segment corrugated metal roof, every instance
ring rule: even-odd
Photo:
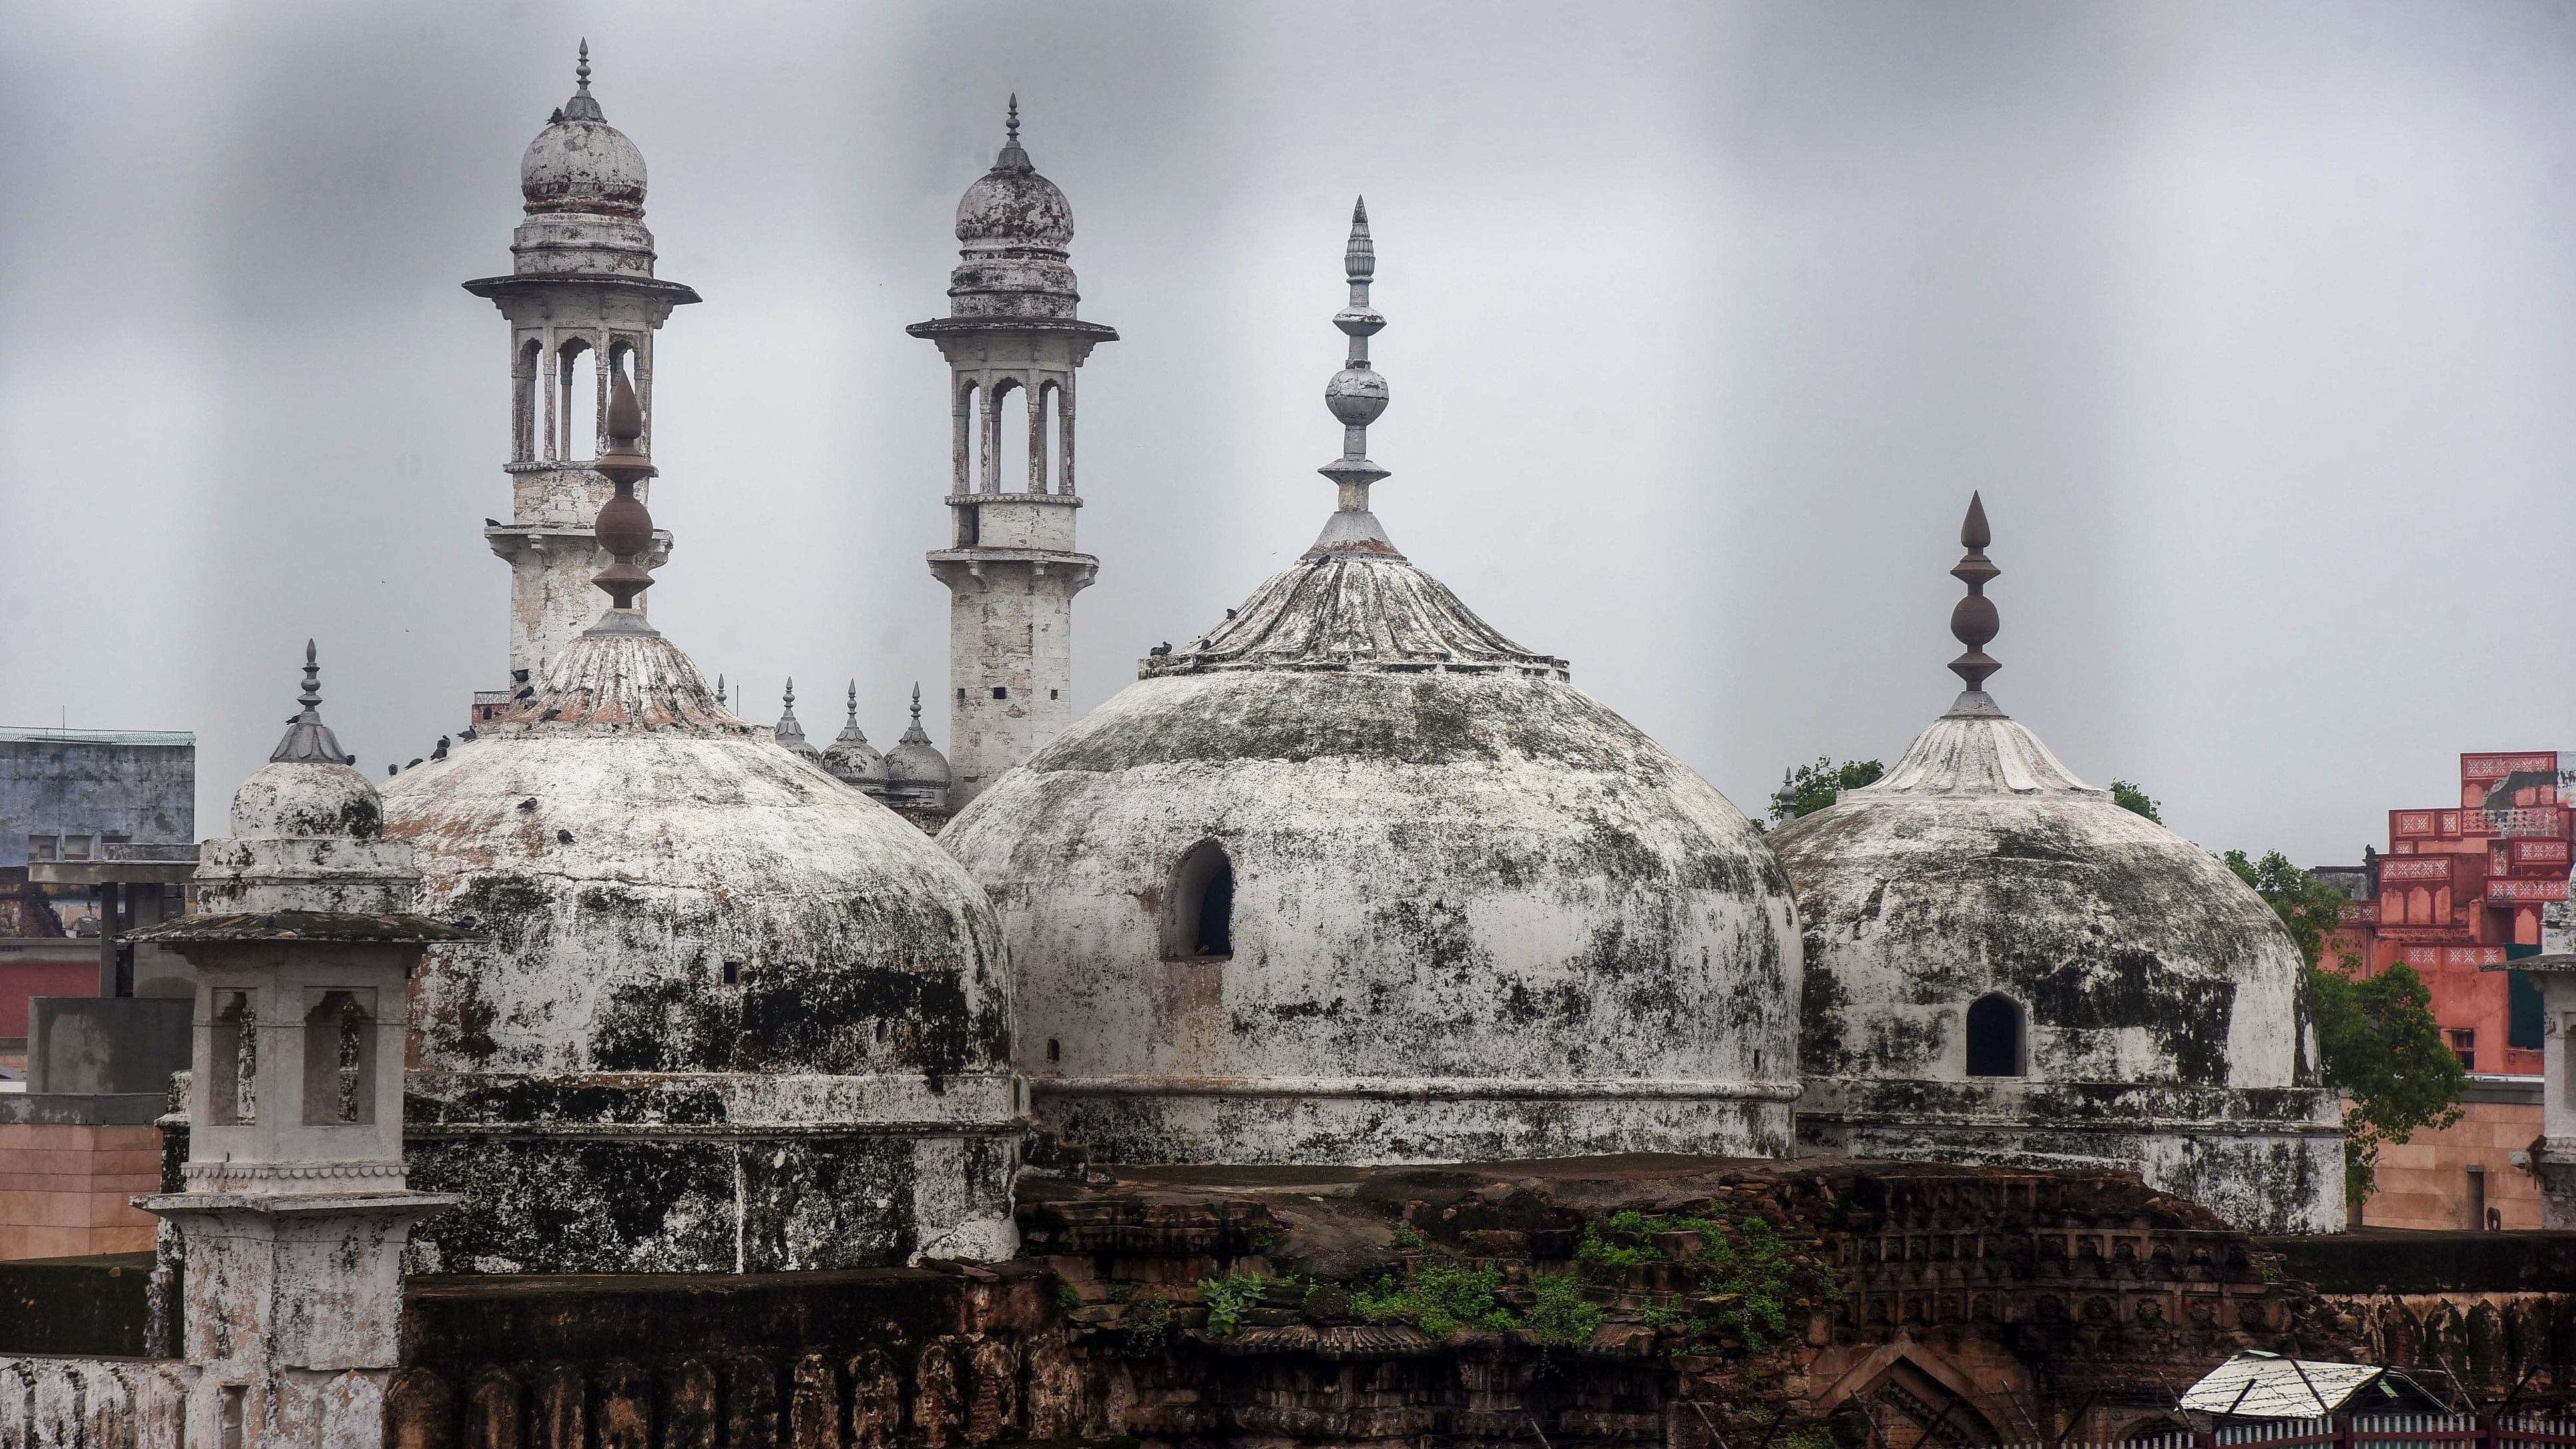
[[[2238,1418],[2307,1419],[2345,1411],[2359,1395],[2386,1372],[2381,1366],[2296,1360],[2259,1352],[2240,1352],[2196,1383],[2181,1398],[2182,1409]]]
[[[194,747],[196,740],[193,732],[81,730],[29,727],[0,726],[0,743],[19,742],[51,742],[85,744]]]

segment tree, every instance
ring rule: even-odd
[[[2317,1032],[2322,1077],[2345,1097],[2347,1199],[2359,1201],[2373,1192],[2380,1149],[2407,1141],[2417,1128],[2445,1129],[2457,1121],[2466,1071],[2444,1041],[2430,1006],[2430,992],[2411,967],[2399,962],[2373,977],[2355,978],[2360,961],[2346,952],[2333,970],[2320,966],[2326,944],[2341,924],[2349,900],[2337,889],[2272,852],[2253,862],[2242,851],[2230,850],[2222,857],[2229,868],[2262,896],[2289,930],[2306,963],[2309,1001]]]
[[[2114,779],[2109,786],[2115,803],[2121,807],[2157,823],[2162,823],[2158,802],[2148,797],[2142,788],[2134,782]]]
[[[1821,755],[1814,763],[1784,772],[1783,787],[1770,800],[1770,819],[1775,823],[1804,816],[1834,804],[1841,791],[1875,783],[1885,772],[1879,760],[1842,762],[1838,765]]]

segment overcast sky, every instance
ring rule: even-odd
[[[1032,157],[1071,197],[1083,315],[1120,329],[1083,373],[1081,542],[1102,564],[1075,612],[1078,705],[1106,699],[1153,643],[1199,632],[1310,541],[1332,498],[1313,469],[1339,451],[1319,390],[1339,362],[1340,250],[1352,194],[1370,199],[1392,409],[1372,433],[1377,510],[1398,543],[1519,643],[1571,658],[1575,678],[1758,814],[1786,764],[1822,754],[1892,760],[1952,696],[1949,568],[1967,494],[1982,488],[1995,529],[1998,697],[2089,781],[2142,781],[2186,836],[2324,863],[2357,859],[2392,807],[2451,801],[2459,751],[2576,746],[2568,616],[2576,351],[2576,8],[2501,4],[1147,4],[11,5],[0,30],[0,723],[196,730],[202,835],[281,729],[307,634],[321,644],[329,719],[371,774],[466,723],[469,692],[501,683],[507,577],[479,523],[508,513],[506,324],[458,282],[507,270],[520,151],[569,92],[576,39],[589,37],[604,111],[647,155],[661,275],[698,288],[657,351],[655,517],[678,541],[651,597],[656,622],[767,719],[790,673],[821,739],[854,675],[871,737],[890,744],[917,678],[944,743],[945,594],[921,562],[947,529],[945,369],[902,325],[945,313],[955,199],[992,159],[1006,92],[1019,92]]]

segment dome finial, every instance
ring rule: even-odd
[[[847,723],[849,727],[856,728],[856,695],[855,682],[853,678],[848,687],[847,700]]]
[[[1349,301],[1333,322],[1350,340],[1344,368],[1329,381],[1324,399],[1345,430],[1343,456],[1317,470],[1338,485],[1338,508],[1310,553],[1361,552],[1401,557],[1370,511],[1369,487],[1390,474],[1367,458],[1366,430],[1388,407],[1389,393],[1385,379],[1370,366],[1367,340],[1385,326],[1385,319],[1370,306],[1369,295],[1376,265],[1364,197],[1356,200],[1344,258]]]
[[[1033,172],[1033,163],[1021,144],[1019,136],[1019,120],[1016,93],[1010,94],[1006,122],[1006,142],[997,156],[993,169],[999,171]]]
[[[911,723],[909,734],[922,734],[920,722],[922,709],[920,687],[917,681],[912,686],[910,710]]]
[[[1969,593],[1956,604],[1951,619],[1951,631],[1968,650],[1948,666],[1965,682],[1967,693],[1983,696],[1985,680],[2001,666],[1983,650],[1999,631],[1999,617],[1994,603],[1983,595],[1983,586],[2002,572],[1983,552],[1991,540],[1991,531],[1978,493],[1973,493],[1961,530],[1961,542],[1967,552],[1950,573],[1966,585]]]
[[[562,119],[572,121],[604,121],[604,114],[589,89],[591,71],[588,56],[586,36],[580,42],[576,69],[577,87],[575,94],[559,112]]]
[[[317,711],[320,703],[318,657],[314,640],[308,639],[303,671],[304,679],[299,697],[300,711],[288,718],[289,728],[270,757],[271,762],[311,763],[345,765],[349,759],[328,727],[323,724]]]
[[[612,446],[592,463],[594,469],[609,479],[617,491],[599,511],[594,529],[597,544],[610,553],[615,561],[594,577],[593,583],[611,596],[613,606],[589,632],[654,634],[633,601],[654,581],[638,560],[652,544],[654,527],[646,505],[635,495],[635,484],[658,473],[641,448],[643,421],[639,401],[626,371],[626,358],[621,355],[612,362],[613,382],[606,422]]]

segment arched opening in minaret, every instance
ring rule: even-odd
[[[514,462],[526,463],[535,460],[540,435],[541,389],[541,345],[532,337],[521,346],[513,363],[513,393],[512,453]]]
[[[1029,390],[1014,379],[1000,379],[992,385],[994,487],[1001,492],[1033,491],[1031,465],[1031,418]]]
[[[1178,862],[1166,893],[1163,927],[1164,956],[1171,959],[1220,958],[1233,955],[1232,927],[1235,878],[1231,862],[1220,842],[1208,839],[1192,847]]]
[[[961,381],[954,407],[953,469],[953,492],[962,494],[974,491],[978,485],[975,471],[979,447],[977,432],[979,421],[977,405],[981,395],[979,384],[971,379]]]
[[[2018,1003],[2002,993],[1989,993],[1970,1004],[1965,1019],[1966,1074],[1971,1077],[2019,1077],[2026,1074],[2026,1048],[2023,1013]]]
[[[616,377],[621,373],[627,377],[636,394],[644,422],[644,431],[639,436],[639,444],[645,452],[650,453],[650,407],[648,381],[641,370],[639,348],[632,337],[613,334],[608,351],[608,360],[605,380],[612,389]],[[606,421],[603,416],[601,422],[603,429]]]
[[[308,1013],[305,1024],[303,1100],[304,1120],[307,1125],[361,1124],[374,1122],[375,1033],[369,1007],[373,992],[326,991]]]
[[[554,456],[563,461],[586,461],[597,456],[598,406],[601,377],[595,350],[587,339],[576,338],[562,345],[557,354],[558,417],[559,427]]]
[[[1042,452],[1039,466],[1037,491],[1052,493],[1071,492],[1066,476],[1062,437],[1062,387],[1050,381],[1038,390],[1038,404],[1042,418]]]

